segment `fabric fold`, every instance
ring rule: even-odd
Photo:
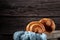
[[[46,34],[43,33],[41,34],[36,33],[28,31],[18,31],[14,33],[13,38],[15,40],[47,40],[47,38]]]

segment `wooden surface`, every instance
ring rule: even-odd
[[[3,34],[1,35],[0,35],[0,39],[3,40],[3,38],[7,40],[10,40],[8,39],[12,40],[12,35],[11,34],[15,33],[13,32],[24,30],[25,32],[25,28],[28,23],[32,21],[40,20],[42,18],[46,17],[50,18],[54,20],[56,25],[56,30],[60,30],[60,0],[0,0],[0,34]],[[56,37],[57,36],[54,36],[50,38]],[[55,35],[54,33],[53,35]],[[59,34],[58,35],[59,37]],[[10,36],[10,37],[9,38],[9,36]],[[54,40],[55,40],[55,39],[54,38]]]
[[[30,1],[26,0],[25,1],[23,0],[1,0],[0,3],[1,1],[0,5],[0,9],[1,9],[0,13],[2,13],[0,15],[9,16],[60,16],[60,0],[28,0]]]
[[[57,30],[51,33],[52,34],[47,35],[47,39],[50,40],[60,40],[59,37],[60,39],[60,30]],[[13,34],[0,34],[0,40],[13,40]]]
[[[8,33],[12,34],[16,31],[23,30],[25,30],[26,25],[30,22],[32,21],[39,20],[42,18],[46,17],[50,18],[54,20],[56,24],[56,30],[60,30],[60,0],[28,0],[30,1],[24,0],[26,1],[22,0],[12,0],[14,1],[10,0],[0,0],[1,4],[0,2],[0,10],[1,8],[0,13],[0,25],[1,23],[0,27],[0,31],[1,33],[0,34],[6,34],[4,33],[10,34]]]
[[[46,37],[48,38],[46,39],[55,39],[60,38],[60,30],[55,30],[57,31],[54,31]]]
[[[36,21],[37,19],[37,21],[41,19],[42,18],[44,17],[14,17],[8,16],[10,17],[0,17],[0,25],[1,23],[0,31],[1,33],[0,34],[7,34],[5,33],[9,34],[10,33],[11,34],[15,32],[16,31],[26,30],[25,29],[28,23],[32,21]],[[60,18],[58,17],[53,17],[53,19],[51,16],[51,20],[52,19],[55,21],[56,26],[56,30],[60,30]]]

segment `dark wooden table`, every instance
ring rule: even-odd
[[[24,31],[26,27],[27,24],[32,21],[40,20],[42,18],[46,18],[44,17],[50,18],[54,20],[56,24],[56,30],[60,30],[60,0],[28,0],[30,1],[26,0],[0,0],[0,33],[1,35],[0,36],[1,40],[3,40],[4,36],[6,40],[12,39],[12,37],[11,37],[14,32],[23,30]],[[54,35],[55,35],[55,34],[54,33]]]

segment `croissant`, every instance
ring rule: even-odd
[[[45,32],[50,33],[55,30],[55,24],[53,20],[49,18],[43,18],[40,20],[38,21],[43,24],[45,28]]]
[[[45,28],[43,24],[37,21],[33,21],[29,23],[26,28],[26,31],[29,31],[37,33],[43,33],[45,30]]]

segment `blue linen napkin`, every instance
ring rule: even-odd
[[[43,34],[34,33],[36,32],[24,31],[18,31],[14,33],[13,38],[15,40],[47,40],[47,38],[46,34],[42,33]]]

